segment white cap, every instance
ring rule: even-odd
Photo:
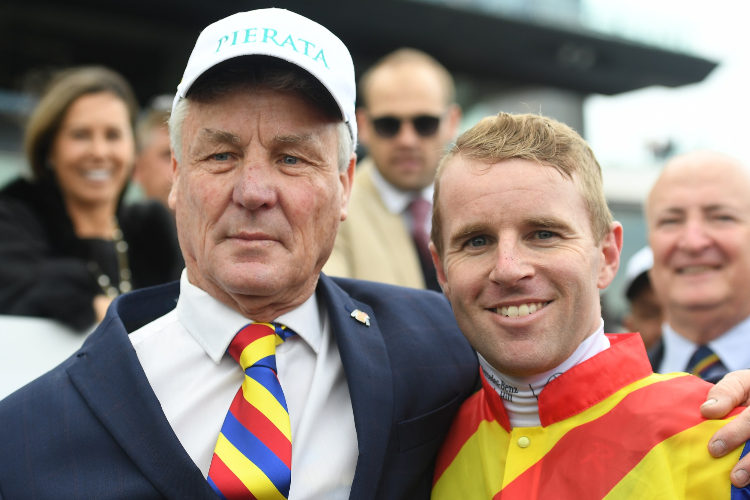
[[[249,55],[261,55],[280,58],[305,70],[318,80],[329,92],[337,104],[351,132],[354,145],[357,139],[357,129],[355,115],[355,105],[356,93],[354,68],[351,56],[347,48],[337,37],[324,27],[300,15],[284,9],[269,8],[238,13],[211,24],[202,31],[191,54],[172,106],[173,113],[180,99],[185,97],[192,84],[204,73],[215,65],[232,58]]]
[[[652,269],[654,260],[653,251],[648,245],[634,254],[629,260],[626,267],[625,284],[626,296],[635,280],[642,274]]]

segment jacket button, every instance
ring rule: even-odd
[[[528,437],[524,436],[518,439],[517,443],[520,448],[527,448],[530,444],[530,440]]]

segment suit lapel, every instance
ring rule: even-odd
[[[73,383],[95,415],[151,483],[167,498],[217,498],[180,443],[167,420],[142,368],[120,319],[112,306],[105,320],[78,353],[76,362],[66,370]]]
[[[319,285],[324,298],[346,376],[352,403],[359,453],[350,498],[363,499],[374,499],[379,484],[391,431],[393,415],[392,373],[385,343],[373,310],[366,304],[354,300],[322,273]],[[355,308],[370,315],[370,327],[350,317]]]

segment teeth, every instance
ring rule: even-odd
[[[680,272],[682,274],[697,274],[708,271],[712,270],[714,268],[711,266],[702,265],[704,266],[689,266],[681,269]]]
[[[83,174],[86,178],[97,181],[102,181],[109,180],[112,176],[111,172],[106,169],[96,169],[92,170],[84,170]]]
[[[523,304],[519,306],[510,306],[497,308],[496,312],[504,316],[509,317],[513,317],[526,316],[535,312],[543,308],[546,303],[540,302],[534,303]]]

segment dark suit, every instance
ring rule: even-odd
[[[58,367],[0,402],[0,500],[88,498],[97,499],[217,498],[172,431],[126,334],[173,309],[180,289],[176,283],[125,294],[112,304],[104,321],[78,352]],[[360,454],[351,491],[351,499],[429,498],[435,454],[460,404],[471,392],[479,373],[475,355],[460,333],[446,300],[436,293],[353,280],[331,279],[321,274],[317,295],[325,301],[349,385]],[[370,315],[370,328],[349,316],[357,308]]]

